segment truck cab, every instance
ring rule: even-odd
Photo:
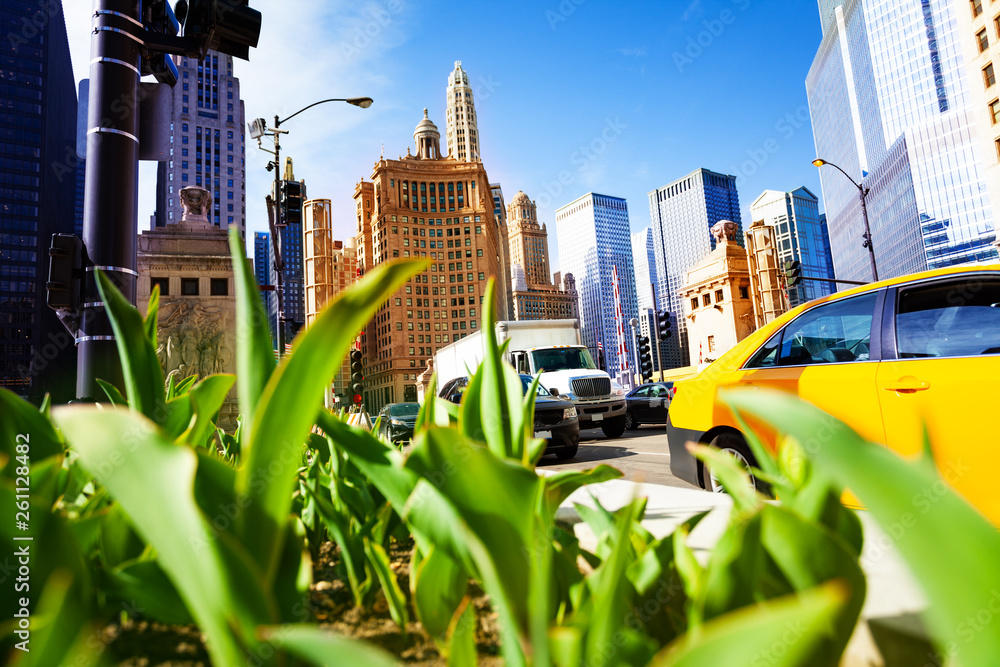
[[[616,438],[624,432],[626,406],[624,397],[625,389],[612,381],[609,375],[598,368],[587,347],[580,345],[548,345],[508,351],[509,362],[518,372],[533,375],[541,375],[541,383],[557,395],[569,400],[576,406],[582,428],[601,428],[607,437]]]

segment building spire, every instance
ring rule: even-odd
[[[461,61],[455,61],[455,68],[449,76],[447,88],[446,132],[448,156],[462,162],[475,162],[480,160],[478,129],[472,89],[469,84],[468,76],[461,66]]]

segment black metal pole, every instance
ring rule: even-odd
[[[138,0],[94,0],[93,29],[91,44],[90,79],[83,233],[88,259],[83,288],[83,308],[78,345],[77,398],[96,399],[103,395],[95,381],[100,378],[124,390],[121,367],[112,329],[97,289],[94,270],[100,267],[131,303],[136,299],[136,239],[139,131],[138,87],[140,76],[140,42],[133,35],[142,27]]]
[[[867,211],[866,201],[866,197],[869,191],[861,184],[859,184],[860,198],[865,230],[864,236],[865,242],[863,245],[868,248],[872,274],[874,282],[878,282],[879,279],[876,264],[874,249]]]
[[[284,300],[283,288],[285,267],[283,254],[284,246],[284,239],[282,235],[285,230],[284,223],[285,219],[284,206],[281,195],[281,182],[284,178],[281,174],[280,153],[280,133],[278,129],[280,125],[279,117],[275,115],[274,149],[275,197],[276,238],[274,246],[282,257],[276,259],[278,264],[276,273],[277,279],[276,291],[277,297],[277,330],[276,334],[279,357],[284,356],[285,327]]]

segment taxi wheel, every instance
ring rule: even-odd
[[[756,490],[766,496],[771,496],[770,486],[758,478],[751,469],[758,466],[756,460],[741,435],[734,433],[724,433],[717,436],[710,442],[710,446],[733,457],[740,466],[744,468]],[[707,490],[722,493],[726,492],[724,487],[710,470],[706,470],[705,485]]]

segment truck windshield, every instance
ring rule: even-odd
[[[598,369],[587,348],[552,348],[548,349],[531,351],[535,372],[547,372],[565,370],[588,369]]]

